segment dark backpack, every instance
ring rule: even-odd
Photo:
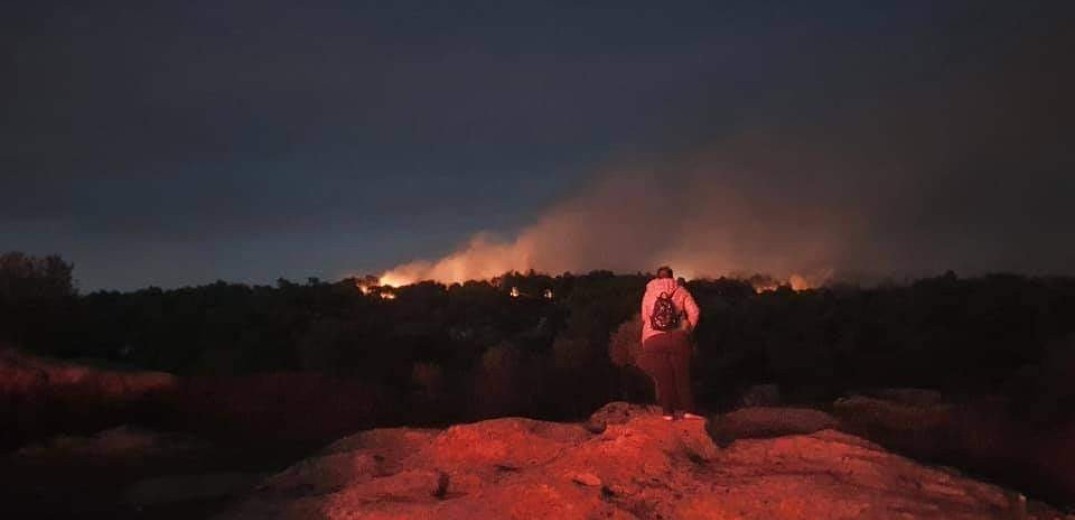
[[[671,294],[663,292],[658,296],[654,304],[650,319],[651,326],[654,330],[661,331],[667,331],[676,329],[679,325],[681,317],[673,302],[672,297],[675,293],[674,289]]]

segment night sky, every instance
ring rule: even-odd
[[[694,198],[673,210],[681,226],[738,229],[719,243],[753,253],[732,258],[722,251],[711,272],[760,268],[794,270],[799,257],[770,244],[806,234],[826,252],[806,255],[804,270],[835,266],[846,271],[933,272],[943,270],[1075,274],[1075,123],[1075,15],[1072,1],[706,2],[389,2],[325,1],[27,2],[6,2],[0,23],[0,250],[60,255],[73,262],[80,290],[174,287],[223,280],[256,283],[381,272],[412,260],[441,258],[483,232],[508,244],[596,194],[595,207],[615,207],[619,173],[646,164],[642,192],[664,177],[693,193],[737,193],[736,213],[711,213],[706,200],[731,208],[732,202]],[[581,253],[576,262],[535,264],[537,268],[644,268],[660,257],[633,261]],[[610,219],[579,235],[553,235],[552,243],[608,236],[620,219]],[[642,242],[655,233],[642,219],[621,240]],[[708,252],[707,234],[695,230],[690,243]],[[760,220],[749,208],[769,208]]]

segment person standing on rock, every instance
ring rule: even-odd
[[[658,400],[666,420],[673,420],[678,417],[686,419],[703,419],[695,413],[690,376],[690,361],[692,353],[690,337],[699,320],[700,310],[686,286],[678,284],[670,267],[663,266],[658,269],[656,278],[648,282],[641,306],[642,323],[642,348],[640,365],[654,380]]]

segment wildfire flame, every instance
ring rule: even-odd
[[[397,298],[392,285],[382,283],[379,281],[376,283],[372,283],[368,279],[358,280],[355,283],[356,288],[364,295],[374,295],[386,300],[393,300]]]
[[[753,284],[754,292],[760,294],[766,292],[772,292],[777,290],[781,286],[776,283],[764,283],[762,284]]]
[[[791,274],[787,279],[783,280],[762,276],[756,276],[749,280],[753,287],[756,293],[772,292],[783,287],[787,287],[796,292],[814,289],[822,286],[832,278],[832,270],[826,270],[814,275],[805,275],[797,273]]]
[[[748,279],[757,294],[775,291],[783,287],[787,287],[796,292],[814,289],[822,286],[832,278],[832,269],[810,275],[795,273],[783,279],[766,276],[755,276]],[[459,278],[438,279],[434,278],[422,278],[418,275],[406,275],[406,271],[419,272],[409,267],[416,264],[409,264],[386,273],[379,280],[379,287],[398,287],[408,285],[422,281],[429,280],[447,284],[467,281],[467,279]],[[509,291],[510,296],[518,298],[521,294],[518,287],[512,287]],[[359,288],[365,294],[370,294],[375,288],[360,284]],[[545,299],[553,299],[553,292],[547,288],[542,294]],[[483,280],[493,280],[503,272],[493,274]],[[386,296],[387,292],[378,293],[384,298],[393,299],[394,295]],[[678,271],[686,273],[695,271],[686,268]]]
[[[792,274],[789,278],[788,283],[793,291],[802,291],[817,287],[809,281],[803,276],[799,274]]]
[[[380,279],[381,285],[402,286],[426,280],[431,280],[446,284],[461,283],[471,280],[489,280],[511,271],[525,271],[535,266],[531,260],[533,245],[528,240],[521,238],[513,242],[499,242],[484,234],[478,234],[463,248],[437,261],[416,261],[399,266],[383,274]]]

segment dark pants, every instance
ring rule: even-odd
[[[690,363],[692,352],[689,334],[684,331],[673,331],[659,334],[646,339],[643,345],[640,362],[641,366],[654,380],[658,400],[665,414],[670,416],[675,411],[695,412],[690,377]]]

